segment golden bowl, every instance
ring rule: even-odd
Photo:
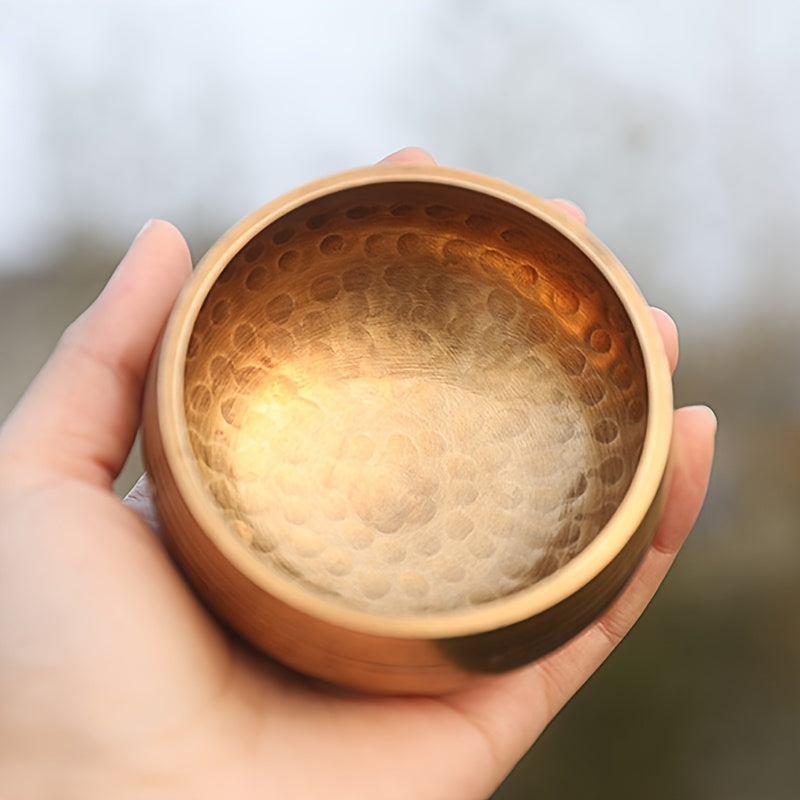
[[[152,367],[144,406],[144,454],[167,544],[194,589],[213,612],[251,643],[295,670],[342,685],[376,692],[439,693],[459,688],[473,675],[514,669],[561,645],[596,618],[626,583],[651,541],[660,514],[671,430],[671,380],[661,340],[645,300],[623,268],[597,239],[550,204],[499,181],[442,167],[401,165],[359,169],[312,183],[267,205],[223,235],[200,263],[176,304]]]

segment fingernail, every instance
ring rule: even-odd
[[[584,211],[579,205],[572,201],[564,198],[551,198],[550,202],[558,207],[574,219],[584,225],[588,222]]]
[[[386,156],[379,161],[378,164],[403,164],[432,165],[436,163],[432,155],[423,149],[418,147],[405,147]]]
[[[146,221],[146,222],[139,231],[134,238],[134,241],[138,240],[152,225],[155,219],[151,218]]]
[[[714,433],[716,433],[718,426],[718,419],[715,413],[709,406],[703,405],[699,405],[695,407],[697,408],[708,416],[712,420]]]

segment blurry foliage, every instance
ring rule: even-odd
[[[62,332],[99,293],[123,252],[123,247],[113,245],[88,232],[75,231],[53,251],[52,263],[41,271],[0,276],[0,405],[0,421],[5,418],[54,348]],[[140,471],[140,462],[136,451],[118,482],[121,491],[127,491]]]
[[[789,800],[796,797],[800,779],[797,751],[800,737],[800,536],[800,373],[791,321],[757,316],[732,319],[730,327],[712,338],[685,342],[676,379],[676,398],[679,403],[705,402],[713,406],[720,420],[717,455],[708,499],[694,532],[662,588],[636,628],[556,720],[496,794],[496,800],[533,797],[574,798],[621,798],[729,800]]]

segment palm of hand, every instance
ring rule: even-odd
[[[659,584],[700,508],[710,466],[714,422],[700,408],[677,411],[673,454],[674,476],[667,509],[654,546],[629,586],[602,619],[561,650],[514,674],[477,680],[465,691],[440,698],[369,697],[342,691],[299,677],[256,655],[225,634],[190,593],[143,517],[113,497],[109,486],[124,461],[137,424],[143,376],[164,319],[190,266],[184,243],[172,226],[157,222],[139,236],[103,296],[71,330],[0,435],[0,769],[0,788],[18,796],[206,797],[234,791],[238,797],[487,797],[554,715],[627,632]],[[657,315],[673,365],[677,346],[673,327],[664,315]],[[116,325],[124,304],[136,326]],[[418,161],[420,154],[407,151],[399,157]]]
[[[31,719],[30,742],[15,766],[2,765],[2,770],[24,769],[26,755],[41,760],[44,742],[59,740],[49,774],[40,775],[44,787],[56,775],[61,791],[73,781],[77,795],[132,783],[142,788],[145,775],[158,796],[200,797],[236,787],[238,796],[377,796],[395,797],[485,796],[513,763],[495,754],[479,719],[472,719],[460,706],[470,693],[500,691],[500,682],[443,699],[368,697],[340,691],[296,676],[229,640],[199,606],[140,517],[100,489],[68,481],[51,484],[43,479],[41,488],[31,489],[11,505],[11,515],[25,518],[27,531],[42,531],[34,561],[22,551],[19,565],[6,559],[10,571],[2,592],[15,595],[18,612],[4,628],[5,652],[16,642],[16,672],[40,676],[14,695],[3,716],[23,717],[42,703],[49,709],[53,725]],[[65,525],[53,526],[53,508],[58,508]],[[64,726],[70,732],[66,749],[60,741]]]

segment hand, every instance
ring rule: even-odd
[[[0,795],[17,798],[197,798],[229,796],[244,798],[485,798],[495,789],[548,723],[634,624],[663,578],[699,512],[710,470],[715,422],[708,408],[684,408],[676,412],[673,445],[674,474],[664,516],[652,547],[627,588],[597,622],[555,653],[511,674],[477,679],[466,690],[440,698],[371,697],[326,688],[244,651],[217,626],[186,587],[143,515],[115,498],[111,486],[131,447],[138,424],[143,380],[162,326],[191,267],[184,239],[169,223],[152,222],[139,234],[100,298],[66,331],[48,363],[0,432]],[[654,311],[672,367],[677,358],[677,330],[664,312]],[[403,150],[386,161],[430,163],[423,151]],[[555,201],[581,221],[582,213],[569,203]]]

